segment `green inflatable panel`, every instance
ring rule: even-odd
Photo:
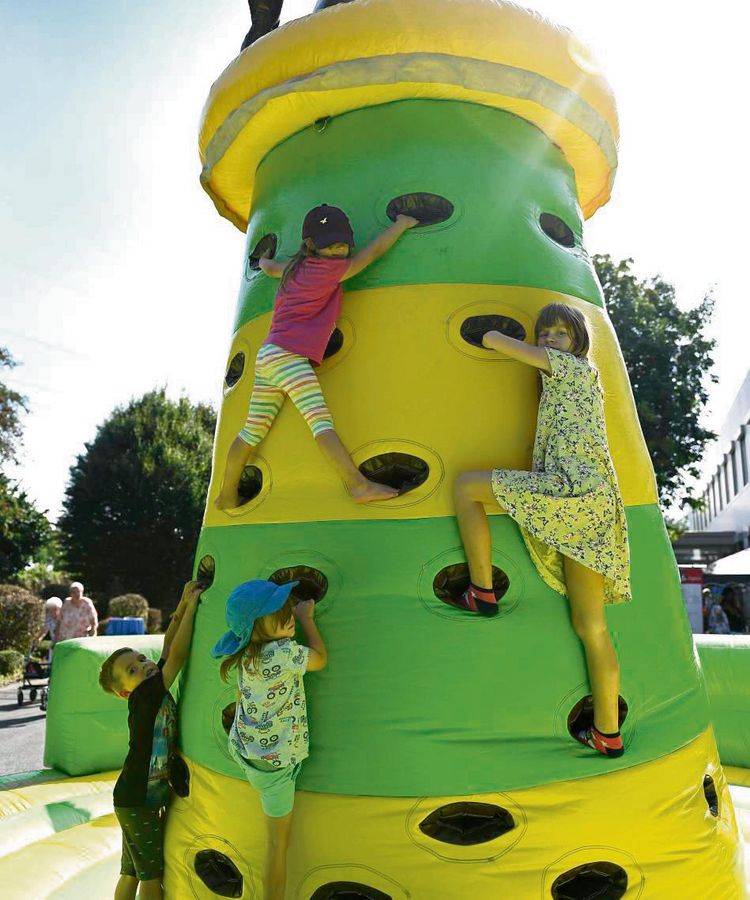
[[[711,719],[715,730],[721,760],[724,765],[750,768],[750,636],[696,635],[695,642],[703,670],[709,699]]]
[[[72,776],[107,771],[121,767],[128,749],[127,703],[102,691],[97,681],[102,662],[116,649],[127,646],[147,655],[155,661],[159,659],[163,640],[161,635],[86,638],[64,641],[56,645],[50,686],[45,741],[44,764]]]

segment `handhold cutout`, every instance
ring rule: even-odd
[[[240,379],[244,370],[245,362],[245,356],[244,352],[240,351],[233,356],[229,364],[225,377],[225,384],[227,388],[233,387]]]
[[[705,775],[703,782],[703,790],[707,805],[710,812],[714,817],[718,817],[719,813],[719,800],[714,781],[710,775]]]
[[[259,262],[261,257],[266,255],[272,258],[276,255],[278,240],[276,234],[270,233],[260,238],[251,252],[247,264],[248,269],[255,271],[260,270]]]
[[[295,603],[312,599],[316,604],[326,595],[328,588],[328,578],[317,569],[304,565],[289,567],[285,567],[275,571],[267,579],[276,584],[283,584],[292,581],[299,581],[298,585],[292,590],[291,595]]]
[[[461,325],[460,333],[463,340],[474,346],[482,347],[482,337],[489,331],[495,330],[523,342],[526,338],[526,331],[521,323],[510,317],[499,315],[480,315],[467,318]]]
[[[343,346],[344,340],[344,336],[342,332],[339,328],[335,328],[330,337],[322,359],[327,359],[339,352]]]
[[[419,224],[414,227],[422,227],[437,224],[450,218],[454,211],[454,205],[448,200],[440,195],[422,192],[416,192],[402,195],[391,200],[388,204],[386,211],[387,216],[393,221],[401,214],[411,216],[419,220]]]
[[[189,796],[190,788],[190,775],[188,767],[183,758],[176,753],[169,759],[168,766],[168,780],[170,785],[177,796],[181,798],[185,798]]]
[[[559,217],[550,213],[542,213],[539,218],[540,227],[545,234],[556,243],[567,248],[573,248],[575,245],[575,236],[573,230]]]
[[[380,484],[386,484],[398,490],[400,495],[404,494],[424,483],[430,474],[429,465],[422,459],[413,455],[397,452],[388,452],[368,458],[359,465],[359,470],[367,479]]]
[[[311,895],[310,900],[393,900],[392,896],[372,887],[357,882],[341,881],[339,882],[331,882],[320,887]]]
[[[577,702],[571,710],[567,718],[567,728],[572,737],[575,737],[577,733],[588,728],[593,726],[594,722],[593,700],[591,695],[588,695]],[[628,706],[623,697],[618,695],[618,727],[621,727],[628,714]]]
[[[215,575],[215,561],[213,557],[209,555],[204,555],[200,560],[196,575],[196,579],[201,585],[204,590],[208,589],[213,583]]]
[[[619,900],[627,893],[628,879],[626,871],[618,865],[605,861],[596,861],[575,867],[559,876],[554,882],[551,889],[551,895],[554,900]]]
[[[214,893],[222,897],[241,898],[243,893],[243,875],[229,857],[215,850],[204,850],[197,853],[194,860],[194,870],[203,883]]]
[[[491,804],[465,801],[447,804],[435,810],[420,823],[419,827],[422,832],[433,839],[449,844],[464,846],[470,846],[491,841],[515,828],[515,822],[512,815],[504,808]]]
[[[451,598],[456,599],[468,589],[470,582],[470,577],[467,563],[456,563],[444,568],[437,573],[433,581],[433,593],[440,599]],[[494,594],[498,600],[507,593],[510,586],[509,579],[505,572],[493,565],[492,570]]]
[[[259,467],[252,465],[247,465],[243,470],[238,487],[238,493],[242,505],[249,502],[257,497],[261,492],[263,485],[263,473]]]
[[[223,708],[221,714],[222,722],[222,726],[227,735],[229,735],[235,717],[236,709],[236,702],[233,701]]]

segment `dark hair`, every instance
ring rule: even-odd
[[[113,652],[104,662],[101,667],[99,675],[99,686],[106,692],[117,696],[119,683],[114,677],[114,664],[119,657],[128,652],[135,652],[129,647],[123,647]]]
[[[296,254],[287,262],[283,272],[280,284],[283,289],[286,286],[287,282],[292,279],[297,270],[303,261],[311,256],[317,256],[317,248],[311,238],[305,238],[302,242],[300,247]]]
[[[559,322],[564,325],[570,334],[572,343],[570,352],[574,355],[581,357],[587,356],[590,346],[590,341],[586,318],[577,308],[560,303],[551,303],[544,307],[540,312],[535,325],[535,340],[537,341],[542,330],[553,326]]]
[[[259,618],[254,625],[249,643],[245,647],[223,660],[220,667],[220,675],[223,681],[228,682],[230,673],[233,668],[241,664],[248,672],[255,667],[265,644],[275,639],[272,634],[276,628],[287,623],[293,615],[293,601],[289,596],[283,606],[275,612]]]

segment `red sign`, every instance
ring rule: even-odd
[[[680,572],[681,584],[703,584],[703,570],[696,568],[687,568],[681,567]]]

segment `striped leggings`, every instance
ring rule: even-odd
[[[333,430],[333,421],[322,394],[318,380],[308,359],[271,344],[263,344],[257,353],[255,368],[255,381],[245,424],[238,436],[250,445],[255,446],[264,439],[288,395],[301,414],[316,437],[325,431]]]

